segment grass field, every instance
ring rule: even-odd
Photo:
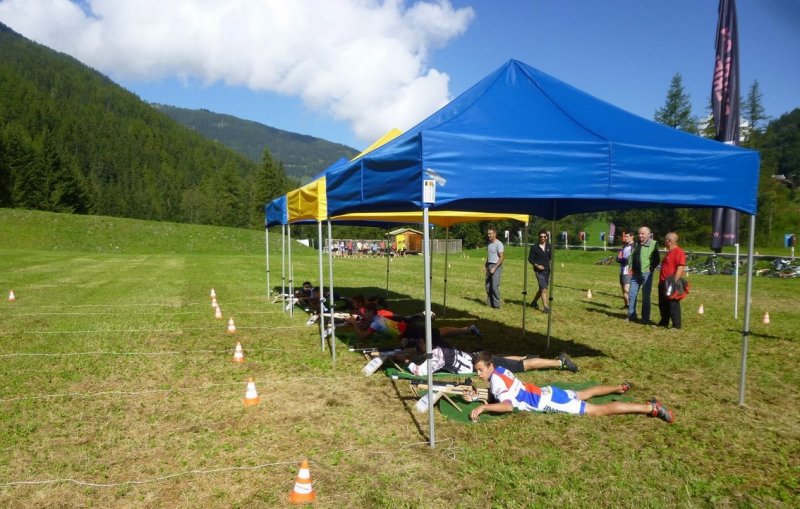
[[[427,414],[416,414],[409,384],[377,374],[366,379],[359,371],[365,362],[339,342],[335,365],[328,350],[321,352],[318,328],[305,326],[304,312],[291,318],[266,297],[263,232],[0,209],[0,507],[273,507],[286,505],[301,460],[308,458],[319,507],[798,507],[800,494],[800,344],[800,280],[755,280],[745,407],[737,406],[742,324],[733,320],[731,277],[695,276],[691,295],[683,302],[684,330],[674,331],[623,322],[615,267],[594,265],[602,253],[557,252],[552,345],[546,350],[546,315],[528,310],[526,335],[521,332],[523,254],[510,247],[503,280],[505,307],[495,311],[483,306],[482,250],[449,256],[447,314],[442,318],[444,257],[434,257],[433,296],[438,325],[478,324],[488,338],[483,346],[496,351],[554,356],[565,350],[581,366],[581,372],[529,372],[520,377],[538,383],[563,381],[634,382],[631,398],[640,402],[656,395],[678,414],[674,425],[641,416],[591,417],[521,414],[465,426],[436,415],[436,448],[427,447]],[[386,275],[385,259],[340,259],[335,262],[337,291],[383,293]],[[409,257],[391,262],[390,302],[400,312],[422,309],[422,258]],[[295,281],[317,280],[316,252],[295,247]],[[208,295],[213,286],[225,318],[235,318],[236,335],[226,333],[226,320],[215,320]],[[243,407],[246,378],[254,376],[262,401],[258,407]],[[280,284],[280,249],[272,242],[272,284]],[[235,341],[245,346],[245,364],[231,362]],[[473,336],[453,342],[467,350],[480,346]],[[5,301],[12,288],[18,300]],[[771,324],[760,323],[768,310]]]

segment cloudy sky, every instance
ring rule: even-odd
[[[696,115],[704,114],[709,103],[717,12],[717,0],[497,0],[493,1],[309,0],[0,0],[0,20],[26,37],[73,56],[105,74],[146,101],[227,113],[276,127],[363,148],[390,128],[408,129],[513,57],[609,102],[649,119],[664,102],[672,75],[681,72]],[[799,106],[800,0],[739,1],[738,6],[743,93],[757,79],[768,115],[776,117]]]

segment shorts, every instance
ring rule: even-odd
[[[549,271],[544,270],[535,273],[538,284],[539,289],[542,290],[547,289],[549,284]]]
[[[541,388],[542,392],[539,402],[539,406],[535,410],[550,413],[563,413],[577,415],[584,415],[586,404],[584,401],[577,399],[577,395],[575,391],[562,389],[552,386],[546,386]]]
[[[631,275],[627,273],[621,273],[620,276],[619,280],[621,285],[630,285],[631,281]]]
[[[500,366],[514,373],[520,373],[525,371],[523,361],[496,356],[492,356],[491,362],[495,367]]]

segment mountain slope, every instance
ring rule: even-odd
[[[150,219],[243,226],[263,221],[263,205],[270,197],[260,195],[254,183],[259,166],[241,155],[182,126],[101,74],[71,57],[28,40],[0,23],[0,187],[0,206]]]
[[[260,162],[264,148],[268,148],[274,157],[281,162],[287,175],[301,181],[307,181],[318,174],[333,162],[343,157],[350,159],[359,152],[350,147],[309,136],[282,130],[252,121],[244,120],[234,116],[212,112],[204,109],[194,110],[165,105],[153,104],[155,108],[179,123],[212,140],[217,141],[243,155],[254,162]]]

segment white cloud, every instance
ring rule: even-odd
[[[220,82],[300,97],[309,108],[350,124],[357,137],[370,142],[392,127],[407,129],[448,101],[448,75],[426,66],[429,53],[465,32],[474,15],[471,7],[456,9],[446,0],[419,1],[409,4],[400,0],[86,0],[0,0],[0,20],[31,39],[68,54],[116,79],[151,81],[175,75],[208,83]]]

